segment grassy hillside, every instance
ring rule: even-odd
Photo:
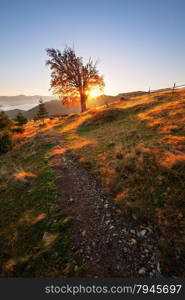
[[[172,96],[171,91],[164,91],[150,95],[138,96],[127,101],[115,104],[108,108],[90,112],[64,126],[61,131],[65,133],[67,146],[73,150],[73,154],[76,158],[80,162],[100,179],[106,191],[112,195],[113,201],[118,204],[125,216],[132,219],[139,224],[152,224],[153,228],[158,234],[158,244],[160,251],[160,259],[162,267],[162,272],[168,276],[175,275],[184,275],[185,225],[184,189],[185,175],[185,116],[185,90],[179,90]]]
[[[64,212],[57,214],[58,210],[55,176],[52,170],[50,157],[59,137],[64,140],[66,149],[71,149],[73,158],[94,174],[100,180],[105,191],[112,196],[113,201],[118,205],[122,213],[128,221],[132,220],[135,224],[152,227],[158,236],[157,242],[160,252],[160,261],[163,274],[167,276],[185,276],[184,270],[185,260],[184,254],[185,244],[185,208],[184,204],[185,160],[185,90],[178,90],[173,94],[169,91],[163,91],[149,95],[138,95],[127,100],[115,103],[106,108],[92,109],[85,113],[63,118],[56,118],[46,122],[44,127],[37,127],[30,121],[24,133],[14,135],[15,143],[14,150],[1,156],[0,169],[0,207],[3,212],[1,219],[0,231],[2,255],[1,276],[16,276],[24,272],[24,276],[30,275],[37,276],[69,276],[69,271],[74,273],[74,254],[69,253],[70,226],[68,217]]]
[[[0,166],[0,207],[1,211],[0,228],[0,277],[62,277],[79,274],[75,261],[78,253],[71,253],[69,249],[70,241],[70,227],[71,219],[60,205],[58,198],[56,183],[56,176],[53,171],[52,166],[52,152],[55,148],[56,142],[39,126],[31,124],[26,125],[26,129],[24,133],[14,135],[14,149],[8,153],[1,155]]]

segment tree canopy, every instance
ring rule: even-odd
[[[67,46],[62,53],[58,49],[56,50],[52,48],[46,50],[50,58],[46,63],[51,69],[51,88],[55,94],[59,95],[62,100],[63,104],[70,105],[75,104],[80,101],[81,107],[82,112],[86,110],[86,103],[88,96],[88,92],[92,87],[97,86],[102,89],[104,85],[103,77],[99,75],[97,68],[97,63],[93,63],[91,57],[85,65],[82,57],[78,57],[73,49]]]

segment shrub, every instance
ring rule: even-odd
[[[0,113],[0,130],[9,129],[11,128],[12,122],[9,118],[5,113],[6,112],[2,111]]]
[[[0,134],[0,154],[2,154],[8,152],[10,149],[11,151],[12,145],[12,141],[11,134],[7,132],[4,132]]]
[[[28,121],[26,117],[24,117],[24,116],[20,111],[15,118],[14,120],[15,120],[18,126],[22,126],[28,122],[26,121]]]
[[[24,131],[25,130],[21,127],[16,127],[12,129],[12,132],[19,133],[23,133]]]

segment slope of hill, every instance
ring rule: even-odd
[[[80,105],[76,105],[72,107],[68,107],[62,104],[60,100],[52,100],[48,102],[45,102],[45,106],[47,110],[49,116],[56,116],[65,115],[67,114],[80,112]],[[38,106],[35,107],[23,113],[29,119],[33,119],[36,115],[38,110]]]
[[[90,275],[94,274],[91,268],[96,264],[94,253],[100,258],[105,249],[109,255],[98,262],[101,268],[110,265],[109,275],[122,276],[129,274],[143,276],[154,276],[156,269],[156,261],[159,261],[158,269],[164,276],[185,276],[185,211],[184,202],[185,194],[184,190],[185,174],[185,101],[185,89],[174,91],[164,91],[133,97],[127,100],[110,104],[109,107],[93,108],[87,112],[70,117],[49,119],[42,127],[39,123],[29,122],[26,126],[26,131],[14,135],[15,146],[12,151],[1,156],[0,167],[0,206],[4,214],[1,218],[1,237],[3,237],[2,274],[13,276],[19,275],[28,276],[35,274],[48,274],[49,269],[53,262],[56,276],[66,272],[69,277],[70,268],[67,264],[68,256],[66,252],[68,248],[68,241],[65,248],[65,231],[63,241],[57,239],[57,228],[53,224],[59,218],[52,218],[48,205],[52,205],[54,190],[59,189],[61,205],[67,206],[68,213],[74,217],[73,237],[75,245],[74,249],[80,249],[88,264]],[[65,262],[59,257],[59,270],[57,258],[53,256],[55,252],[55,247],[61,246],[60,241],[66,258]],[[48,155],[53,158],[57,179],[53,181],[49,168]],[[106,195],[101,197],[96,188],[94,180],[90,181],[90,175],[94,176]],[[49,248],[42,248],[49,243],[46,235],[51,227],[51,242]],[[38,261],[41,265],[44,260],[44,272],[37,270]],[[79,258],[76,269],[79,270],[84,261]],[[119,264],[120,260],[125,262],[125,271]],[[112,198],[113,206],[105,199]],[[62,219],[62,228],[65,230],[65,220]],[[99,268],[96,275],[101,277],[101,273]],[[83,198],[88,201],[88,206],[84,204]],[[88,218],[82,214],[88,211]],[[30,236],[34,238],[30,244]],[[24,232],[23,239],[19,238]],[[24,201],[32,198],[33,201]],[[49,191],[46,197],[47,190],[46,185]],[[92,212],[92,206],[96,205]],[[18,165],[14,164],[15,159]]]
[[[119,103],[113,104],[108,108],[89,112],[67,125],[63,130],[66,134],[67,147],[72,150],[73,156],[89,171],[96,175],[102,183],[107,193],[112,195],[113,201],[117,204],[125,218],[134,221],[144,234],[144,240],[152,232],[156,232],[156,244],[159,250],[159,259],[162,273],[166,276],[185,276],[185,258],[184,254],[185,248],[185,212],[184,201],[185,193],[184,189],[185,175],[185,104],[184,100],[185,90],[177,90],[174,94],[168,90],[140,96]],[[135,235],[136,244],[144,243]]]
[[[119,95],[117,96],[105,95],[101,95],[96,98],[91,100],[87,103],[88,108],[96,107],[109,104],[115,102],[119,100]]]
[[[76,113],[80,112],[80,105],[76,105],[71,107],[68,107],[62,104],[60,100],[56,100],[56,98],[47,96],[45,96],[41,98],[43,98],[45,102],[46,108],[48,112],[49,116],[55,116],[64,115],[72,113]],[[111,103],[119,101],[121,97],[125,99],[129,99],[136,96],[140,96],[146,93],[140,91],[138,92],[122,93],[116,96],[107,95],[103,95],[96,97],[98,98],[90,99],[87,103],[87,107],[90,108],[96,107],[104,105],[107,105]],[[33,101],[37,101],[41,97],[39,96],[28,96],[21,95],[17,96],[7,97],[0,96],[0,104],[5,105],[10,104],[13,106],[28,103],[32,103]],[[37,105],[31,109],[27,110],[17,109],[6,110],[7,115],[11,118],[14,118],[18,112],[20,112],[24,114],[28,119],[33,119],[36,114],[38,109],[38,105]],[[49,99],[51,101],[46,101]],[[3,106],[1,108],[3,111]]]
[[[21,114],[26,115],[26,111],[19,109],[15,109],[7,111],[6,112],[6,113],[9,117],[10,118],[12,119],[16,117],[15,116],[19,113],[23,113]]]
[[[68,106],[62,104],[60,100],[58,100],[54,99],[50,101],[46,101],[45,104],[49,116],[57,116],[80,112],[80,105],[78,104],[74,105],[76,106],[66,107]],[[89,108],[105,105],[115,102],[119,100],[119,96],[114,96],[102,95],[93,100],[88,101],[87,106]],[[7,109],[6,113],[10,118],[14,118],[17,114],[20,111],[23,115],[29,119],[33,119],[37,113],[38,109],[38,105],[37,105],[31,109],[27,110],[16,109],[8,110]],[[3,110],[3,107],[0,108]]]
[[[116,96],[119,98],[128,99],[133,97],[142,96],[146,94],[147,94],[147,92],[141,91],[133,91],[135,92],[121,93]]]

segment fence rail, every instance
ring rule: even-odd
[[[167,89],[172,90],[172,94],[174,91],[174,90],[180,88],[185,87],[185,84],[178,85],[177,86],[175,82],[173,86],[174,87],[170,87],[157,90],[152,90],[149,88],[148,92],[149,94],[162,91],[165,90],[169,90]]]

